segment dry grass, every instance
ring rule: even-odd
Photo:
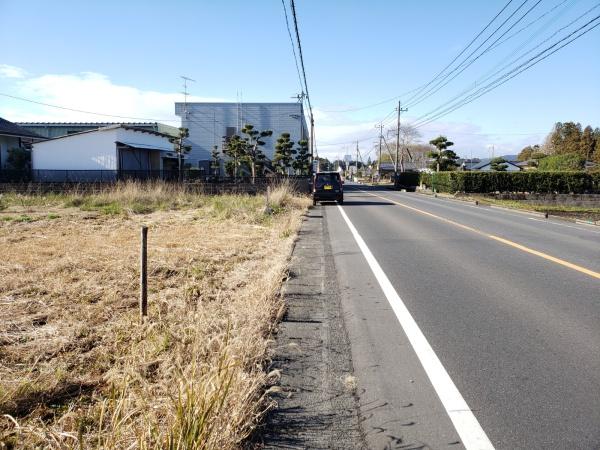
[[[486,196],[469,195],[469,198],[476,200],[483,204],[495,205],[508,208],[547,213],[553,215],[576,219],[591,221],[600,221],[600,207],[561,205],[551,205],[526,201],[514,200],[497,199]]]
[[[230,195],[212,197],[194,196],[160,187],[144,192],[144,186],[125,186],[93,196],[80,194],[4,200],[0,217],[27,215],[31,220],[0,220],[0,308],[0,448],[195,449],[237,449],[252,432],[267,406],[262,392],[268,376],[264,371],[271,334],[284,305],[278,295],[295,233],[309,200],[292,195],[285,186],[275,189],[270,199],[276,214],[264,217],[264,198]],[[149,225],[149,320],[140,326],[137,308],[138,236],[141,223]],[[104,201],[115,205],[119,212],[106,214],[101,209],[90,212],[86,206]],[[130,205],[144,203],[153,213],[136,215]],[[72,202],[74,197],[82,200],[76,207]]]

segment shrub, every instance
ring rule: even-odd
[[[576,154],[560,154],[548,156],[540,160],[538,164],[539,170],[546,171],[582,170],[585,165],[585,159]]]
[[[455,172],[421,173],[421,182],[428,187],[440,192],[461,192],[480,193],[503,192],[570,193],[583,193],[600,192],[600,175],[592,174],[580,171],[551,172],[547,171],[507,172],[477,172]]]

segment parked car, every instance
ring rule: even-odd
[[[340,204],[343,204],[343,180],[338,172],[320,172],[315,174],[313,181],[313,187],[312,191],[313,195],[313,205],[321,201],[336,201]]]

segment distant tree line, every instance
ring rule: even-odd
[[[587,160],[600,165],[600,128],[588,125],[584,129],[580,123],[570,122],[557,122],[542,145],[530,145],[522,149],[518,156],[519,161],[529,161],[530,165],[536,166],[541,170],[583,170]]]

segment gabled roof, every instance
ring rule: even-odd
[[[11,122],[0,117],[0,135],[6,135],[18,137],[22,137],[37,138],[44,139],[43,137],[35,133],[29,131]]]
[[[84,134],[101,132],[120,128],[124,129],[138,132],[151,134],[167,138],[172,138],[173,136],[163,133],[157,131],[134,127],[119,123],[117,124],[90,130],[86,130],[79,132],[47,139],[48,140],[52,140],[64,139]]]
[[[468,169],[473,170],[478,170],[490,164],[491,164],[492,160],[491,158],[485,158],[487,159],[483,159],[478,163],[473,165]],[[510,161],[505,159],[503,163],[504,164],[511,165],[516,167],[520,167],[518,165],[513,162]]]

